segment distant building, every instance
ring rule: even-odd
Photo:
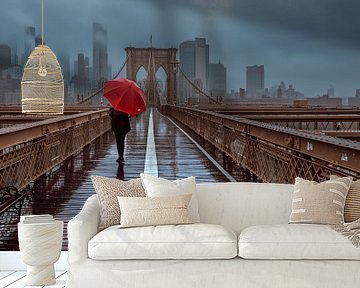
[[[306,98],[307,101],[309,105],[319,106],[334,107],[342,106],[342,98],[338,97],[329,97],[329,95],[325,94],[325,95],[313,98]]]
[[[215,96],[220,96],[224,97],[226,93],[226,79],[227,75],[226,73],[227,71],[225,66],[219,60],[219,63],[215,64],[210,64],[209,67],[209,89],[210,95]]]
[[[287,99],[295,99],[296,97],[296,92],[293,86],[293,85],[290,84],[288,88],[285,92],[285,94]]]
[[[73,96],[70,92],[70,86],[71,74],[70,59],[69,55],[66,52],[62,51],[58,53],[57,52],[57,57],[62,70],[64,82],[64,99],[65,103],[69,103],[73,102]]]
[[[351,106],[360,106],[360,97],[349,97],[348,100],[348,105]]]
[[[78,72],[77,77],[77,81],[76,86],[78,95],[85,95],[89,90],[88,84],[89,80],[89,58],[84,55],[85,54],[82,53],[78,54],[78,60],[77,62],[78,66],[77,70]]]
[[[284,82],[282,80],[277,90],[277,98],[286,98],[285,94],[287,89],[287,88]]]
[[[42,44],[42,36],[41,35],[37,35],[35,38],[35,47],[36,47]]]
[[[108,77],[106,78],[111,79],[113,78],[112,71],[112,66],[110,65],[108,65]]]
[[[288,87],[284,82],[285,81],[281,81],[281,83],[273,86],[269,89],[267,87],[264,92],[264,95],[268,98],[274,98],[291,100],[298,99],[302,99],[304,98],[304,94],[300,92],[295,90],[294,86],[291,83]]]
[[[79,53],[78,56],[78,62],[77,60],[78,67],[77,69],[79,78],[84,79],[85,79],[85,55],[83,53]]]
[[[5,92],[3,95],[4,98],[3,103],[6,104],[20,104],[21,102],[21,90],[16,90],[12,92]]]
[[[330,97],[335,97],[335,89],[331,84],[330,86],[327,90],[327,95]]]
[[[1,103],[10,104],[16,104],[20,103],[20,98],[21,84],[20,86],[21,80],[19,79],[13,79],[9,77],[7,78],[0,78],[0,101]]]
[[[11,50],[10,46],[6,45],[0,45],[0,74],[1,76],[1,71],[7,69],[11,66]]]
[[[76,60],[74,61],[73,70],[73,76],[77,76],[78,74],[78,60]]]
[[[35,27],[31,26],[26,26],[25,29],[24,52],[22,60],[22,66],[24,66],[26,64],[28,57],[32,51],[35,47]]]
[[[108,66],[107,40],[107,31],[105,27],[102,23],[93,23],[93,87],[98,88],[102,86],[104,81],[108,79],[108,73],[109,75]]]
[[[84,69],[85,85],[87,90],[90,90],[91,89],[90,84],[90,66],[89,57],[87,56],[86,55],[84,60],[85,64]]]
[[[356,89],[355,97],[360,98],[360,89]]]
[[[244,88],[240,88],[239,91],[239,97],[241,98],[245,98],[246,96],[246,90]]]
[[[17,50],[17,43],[16,41],[12,41],[10,47],[11,45],[11,64],[13,65],[17,65],[19,64]]]
[[[247,66],[246,73],[246,84],[247,96],[250,97],[258,97],[262,95],[264,91],[264,65],[256,65],[252,66]]]
[[[179,48],[180,62],[180,66],[181,68],[188,77],[194,79],[195,77],[195,41],[186,41],[181,43]]]
[[[79,53],[77,58],[78,59],[74,61],[74,75],[71,80],[69,90],[69,94],[73,95],[71,96],[71,102],[75,99],[80,99],[81,97],[86,98],[89,93],[90,93],[91,89],[90,80],[90,76],[89,57],[85,56],[83,53]]]
[[[68,54],[66,52],[62,51],[56,54],[59,62],[62,69],[64,81],[65,84],[69,84],[69,83],[71,79],[70,62],[70,58]]]
[[[180,66],[183,71],[202,91],[208,92],[209,88],[208,84],[209,80],[209,46],[206,42],[206,38],[196,38],[192,41],[186,41],[181,43],[179,48],[180,58]],[[195,103],[197,98],[199,101],[199,94],[193,94],[194,90],[188,85],[187,81],[183,77],[179,77],[179,83],[178,87],[180,91],[179,95],[182,95],[182,99],[178,99],[179,103],[187,102],[188,98],[196,98],[191,100]]]
[[[21,80],[22,76],[22,67],[19,65],[12,65],[12,66],[4,70],[2,70],[2,78],[12,79],[16,79]]]
[[[348,105],[351,106],[360,106],[360,89],[356,89],[355,97],[349,97],[348,100]]]
[[[240,97],[240,92],[242,90],[239,90],[239,92],[238,92],[233,89],[231,89],[229,94],[228,92],[226,95],[226,99],[225,97],[224,102],[229,102],[229,101],[231,102],[238,101]]]

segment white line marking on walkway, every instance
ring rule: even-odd
[[[199,144],[187,133],[173,121],[173,120],[166,116],[162,114],[160,114],[164,117],[165,117],[171,122],[186,136],[190,139],[205,156],[222,172],[224,176],[228,178],[229,181],[233,182],[237,182],[236,179],[229,174],[209,153],[207,153],[205,149]]]
[[[156,154],[156,150],[154,136],[154,129],[153,112],[153,108],[151,108],[149,120],[147,139],[145,162],[144,173],[152,175],[158,177],[158,167]]]

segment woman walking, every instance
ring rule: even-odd
[[[117,160],[118,163],[125,163],[124,158],[125,139],[126,135],[131,129],[129,117],[130,116],[126,113],[117,111],[112,108],[110,109],[111,123],[112,129],[115,135],[117,146],[118,156],[119,156]]]

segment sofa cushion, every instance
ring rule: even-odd
[[[121,228],[145,226],[178,224],[189,224],[194,223],[187,208],[189,204],[192,194],[183,194],[185,195],[180,195],[168,197],[155,197],[151,198],[147,197],[118,197],[118,200],[121,212]]]
[[[297,177],[295,180],[292,207],[292,212],[290,216],[290,223],[333,224],[342,224],[344,221],[344,210],[345,200],[352,181],[352,177],[344,177],[326,181],[319,183],[307,180]]]
[[[191,215],[194,223],[200,223],[200,218],[198,210],[198,203],[196,193],[196,182],[195,177],[190,177],[173,181],[165,179],[142,173],[140,175],[145,192],[148,197],[165,197],[178,195],[189,194],[193,194],[189,204],[188,208]]]
[[[309,224],[283,224],[281,225],[274,225],[252,226],[245,229],[241,232],[239,239],[239,256],[248,259],[353,259],[360,260],[360,249],[354,247],[350,241],[327,225]]]
[[[229,259],[237,256],[237,238],[234,232],[228,230],[222,226],[217,225],[196,223],[197,224],[153,226],[125,228],[121,229],[117,226],[112,226],[100,232],[91,239],[88,244],[88,253],[90,258],[98,260],[121,259]]]
[[[346,197],[344,211],[344,221],[348,223],[351,222],[355,221],[360,218],[360,180],[359,180],[352,182],[352,183]],[[339,176],[334,175],[330,175],[330,180],[332,180],[340,178]]]
[[[99,203],[100,209],[100,218],[99,229],[103,229],[113,225],[117,225],[120,224],[120,216],[121,214],[117,198],[117,196],[138,197],[145,197],[146,195],[140,178],[132,179],[128,181],[124,181],[113,178],[111,178],[100,176],[91,176],[95,191],[98,196]]]

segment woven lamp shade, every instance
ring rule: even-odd
[[[41,114],[63,114],[64,106],[64,83],[62,71],[56,56],[48,46],[44,45],[38,45],[31,53],[25,66],[21,83],[22,89],[22,113]]]

